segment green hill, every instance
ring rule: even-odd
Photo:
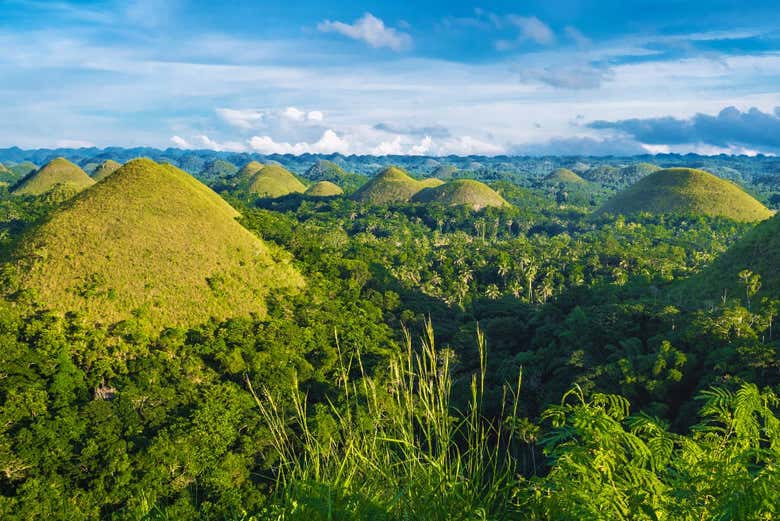
[[[739,273],[745,269],[760,277],[759,295],[777,296],[780,292],[780,214],[759,224],[742,238],[701,273],[684,282],[678,291],[683,300],[700,299],[719,300],[724,294],[729,297],[746,298],[746,286]]]
[[[421,203],[436,203],[451,206],[467,205],[476,211],[486,207],[496,207],[509,206],[506,200],[485,184],[471,179],[457,179],[436,187],[427,188],[419,192],[412,197],[412,202]]]
[[[95,183],[81,168],[64,158],[59,157],[51,161],[35,172],[22,179],[13,189],[13,193],[17,195],[40,195],[45,193],[57,185],[67,185],[75,191],[79,191],[89,187]]]
[[[220,159],[216,159],[205,164],[204,168],[200,171],[200,178],[208,182],[226,179],[234,175],[238,172],[238,168],[233,164],[227,161]]]
[[[290,172],[282,166],[275,164],[269,164],[264,166],[254,174],[246,187],[247,191],[264,198],[275,198],[294,193],[304,193],[307,187]]]
[[[354,192],[369,179],[365,176],[346,172],[336,163],[326,160],[319,160],[314,164],[304,173],[303,177],[309,180],[316,181],[328,181],[338,185],[348,192]]]
[[[766,219],[773,215],[771,211],[736,185],[704,171],[686,168],[672,168],[658,171],[645,177],[604,204],[599,211],[616,214],[633,214],[642,212],[661,213],[690,213],[714,216],[722,216],[741,221],[758,221]]]
[[[6,173],[10,172],[6,166],[2,163],[0,163],[0,173]]]
[[[22,178],[35,171],[38,169],[38,166],[31,162],[25,161],[26,162],[19,163],[8,168],[17,178]]]
[[[658,166],[650,163],[643,163],[645,162],[627,166],[620,169],[620,175],[629,182],[633,183],[644,177],[662,169]]]
[[[344,192],[339,186],[329,181],[319,181],[307,189],[304,193],[309,196],[316,197],[330,197],[342,195]]]
[[[14,182],[18,178],[15,173],[10,170],[4,165],[0,162],[0,182],[4,183],[4,186]]]
[[[588,182],[571,170],[564,168],[560,168],[555,170],[543,178],[542,183],[546,185],[557,185],[561,184],[568,185],[587,185]]]
[[[452,179],[453,175],[459,170],[454,165],[442,164],[433,169],[431,176],[438,179],[447,180]]]
[[[371,179],[353,194],[354,200],[376,204],[386,204],[409,201],[413,195],[421,190],[443,184],[441,180],[435,179],[415,180],[402,169],[394,166],[390,166],[381,171],[377,176]]]
[[[300,286],[303,282],[284,253],[264,243],[234,220],[239,214],[215,193],[188,174],[170,165],[161,165],[147,159],[137,159],[129,162],[103,181],[72,199],[24,237],[13,256],[17,289],[27,290],[35,301],[58,312],[79,311],[92,322],[110,323],[129,318],[139,308],[155,327],[195,324],[211,317],[223,318],[265,312],[265,297],[275,288]]]
[[[99,165],[92,174],[92,178],[96,183],[104,179],[110,175],[122,166],[121,164],[113,160],[106,160]]]
[[[247,182],[251,181],[252,177],[265,166],[265,165],[257,161],[251,161],[245,165],[235,174],[234,179],[236,183]]]

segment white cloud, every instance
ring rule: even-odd
[[[580,31],[574,27],[570,26],[566,26],[564,30],[567,36],[577,45],[581,47],[586,47],[591,45],[592,41]]]
[[[220,118],[230,125],[239,128],[248,130],[254,127],[263,120],[264,116],[262,112],[251,109],[240,109],[218,108],[216,111]]]
[[[351,25],[343,22],[326,20],[317,25],[318,31],[338,33],[355,40],[363,41],[374,48],[386,47],[396,51],[401,51],[410,48],[412,44],[412,38],[408,34],[386,26],[383,21],[370,13],[366,13]]]
[[[312,121],[319,122],[323,121],[324,117],[324,116],[323,112],[319,111],[311,111],[307,113],[307,120]]]
[[[529,40],[542,45],[548,45],[555,42],[555,35],[550,27],[535,16],[526,17],[515,15],[507,15],[506,21],[519,29],[520,33],[518,38],[522,40]]]
[[[77,140],[63,139],[65,140],[60,140],[55,143],[55,148],[88,148],[95,147],[95,144],[90,141],[82,140]]]
[[[189,149],[193,148],[191,144],[187,141],[181,137],[177,135],[175,135],[170,138],[170,140],[176,147],[184,149]]]
[[[282,113],[283,117],[293,121],[302,121],[306,118],[306,113],[300,110],[295,107],[287,107]]]
[[[301,142],[294,143],[282,142],[277,142],[269,136],[254,136],[249,141],[250,147],[255,151],[264,154],[289,154],[320,153],[324,154],[335,153],[348,154],[350,149],[350,143],[337,135],[334,130],[328,129],[323,134],[319,140],[313,143]]]
[[[205,135],[197,135],[195,138],[195,142],[202,148],[217,151],[239,152],[243,152],[247,150],[247,146],[242,143],[231,141],[220,143],[211,139]]]

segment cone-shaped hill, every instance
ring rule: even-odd
[[[238,213],[215,193],[185,172],[170,165],[161,165],[147,159],[137,159],[129,162],[91,189],[81,193],[51,214],[49,218],[26,235],[14,253],[11,268],[17,289],[29,291],[35,301],[58,312],[80,311],[89,321],[111,323],[131,317],[133,310],[140,310],[155,327],[196,324],[211,317],[222,318],[265,313],[265,298],[271,290],[299,287],[304,280],[291,265],[286,253],[264,243],[235,220]]]
[[[744,222],[760,221],[770,217],[774,214],[758,201],[734,184],[701,170],[686,168],[670,168],[653,173],[643,178],[605,203],[599,211],[616,214],[634,214],[643,212],[656,213],[689,213],[712,216],[721,216]]]
[[[780,214],[759,224],[749,232],[700,274],[693,277],[682,284],[680,294],[684,299],[705,299],[718,300],[724,295],[744,299],[746,295],[745,281],[740,278],[740,272],[747,270],[760,277],[759,295],[774,295],[780,294]]]
[[[4,164],[0,163],[0,173],[6,173],[10,172]]]
[[[320,181],[309,187],[305,192],[305,195],[315,197],[330,197],[342,195],[345,192],[337,185],[329,181]]]
[[[53,160],[21,180],[13,189],[13,193],[17,195],[42,195],[58,185],[65,185],[70,190],[76,192],[87,188],[96,183],[81,168],[62,157]]]
[[[557,185],[561,184],[573,186],[579,185],[580,186],[588,184],[588,182],[570,169],[564,168],[559,168],[549,174],[542,179],[542,183],[546,185]]]
[[[21,178],[37,170],[38,168],[35,164],[29,161],[25,161],[7,168],[18,178]]]
[[[122,165],[115,161],[110,159],[101,163],[95,170],[92,174],[92,178],[96,183],[104,179],[120,168]]]
[[[422,190],[412,197],[412,202],[421,203],[436,203],[451,206],[467,205],[476,211],[486,207],[496,207],[509,206],[508,202],[491,188],[480,182],[469,179],[457,179],[439,186]]]
[[[257,161],[251,161],[245,165],[235,174],[234,178],[237,184],[246,183],[250,182],[253,176],[265,166],[261,163]]]
[[[239,169],[233,164],[227,161],[220,159],[216,159],[205,164],[204,168],[200,171],[200,178],[208,181],[223,180],[235,175]]]
[[[620,176],[632,183],[644,177],[662,169],[658,166],[650,163],[643,162],[623,167],[620,170]]]
[[[282,166],[275,164],[269,164],[264,166],[253,175],[247,186],[249,192],[265,198],[275,198],[294,193],[304,193],[307,187],[290,172]]]
[[[438,186],[444,183],[440,180],[431,178],[420,181],[414,179],[403,170],[394,166],[390,166],[381,171],[378,175],[367,182],[352,195],[355,200],[377,204],[386,204],[409,201],[416,193],[423,189]]]
[[[304,173],[303,177],[312,181],[328,181],[335,184],[349,192],[353,192],[365,183],[369,179],[361,174],[349,173],[343,170],[341,166],[331,161],[325,160],[319,160],[314,164]]]
[[[433,169],[431,173],[431,176],[438,179],[447,180],[452,179],[453,175],[458,172],[458,168],[453,165],[447,164],[442,164]]]

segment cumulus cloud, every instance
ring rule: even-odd
[[[752,107],[744,112],[734,107],[726,107],[716,115],[711,115],[699,113],[687,119],[681,119],[669,116],[656,118],[638,118],[613,121],[594,121],[588,124],[590,128],[602,130],[613,130],[631,137],[639,142],[651,145],[706,145],[725,150],[743,150],[750,151],[761,150],[773,153],[780,152],[780,111],[776,108],[773,115]]]
[[[503,16],[489,13],[488,17],[498,29],[509,27],[517,30],[517,36],[513,39],[503,39],[495,42],[496,49],[500,51],[506,51],[512,49],[518,45],[525,42],[530,41],[540,45],[552,45],[556,40],[556,36],[552,29],[538,18],[534,16],[527,17],[514,14],[504,15]]]
[[[300,122],[308,121],[319,122],[323,120],[324,116],[321,111],[314,111],[306,112],[295,107],[289,106],[280,114],[285,118],[291,121]]]
[[[218,151],[239,152],[243,152],[247,150],[247,146],[243,143],[231,141],[221,143],[213,140],[205,135],[202,134],[194,136],[190,141],[177,135],[172,136],[170,140],[177,148],[186,149],[204,149]]]
[[[408,34],[385,25],[383,21],[370,13],[366,13],[352,24],[336,21],[325,20],[319,23],[317,27],[319,31],[329,33],[337,33],[352,39],[362,41],[374,48],[386,47],[396,51],[404,51],[412,46],[412,38]]]
[[[184,149],[189,149],[193,148],[191,144],[186,140],[178,135],[175,135],[170,138],[170,140],[176,147]]]
[[[430,155],[435,156],[458,155],[498,155],[506,152],[503,147],[468,136],[462,136],[439,140],[435,140],[430,136],[425,136],[418,141],[411,140],[406,136],[395,135],[392,139],[382,142],[368,150],[369,155]]]
[[[285,142],[278,142],[269,136],[254,136],[249,141],[250,147],[255,151],[264,154],[290,154],[319,153],[326,154],[335,153],[348,154],[350,148],[349,143],[338,135],[333,129],[326,130],[318,141],[312,143],[302,142],[293,143]]]
[[[264,116],[262,112],[252,109],[241,109],[219,108],[216,111],[219,117],[232,126],[242,129],[249,129],[253,128],[263,120]]]

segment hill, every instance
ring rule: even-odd
[[[338,185],[348,192],[354,192],[368,180],[368,177],[358,174],[346,172],[342,167],[332,161],[324,160],[319,160],[309,168],[303,175],[306,179],[314,181],[328,181]]]
[[[29,161],[25,161],[7,168],[17,177],[15,178],[20,178],[24,177],[38,169],[37,165]]]
[[[247,191],[265,198],[275,198],[294,193],[302,193],[306,191],[306,186],[285,168],[277,164],[269,164],[264,166],[253,175],[246,187]]]
[[[51,161],[38,170],[24,178],[14,187],[13,192],[16,195],[40,195],[45,193],[53,188],[57,185],[67,185],[71,190],[80,191],[96,183],[81,168],[64,158],[59,157]]]
[[[303,194],[314,197],[330,197],[342,195],[344,192],[339,186],[329,181],[319,181],[307,189]]]
[[[705,171],[686,168],[673,168],[658,171],[645,177],[604,204],[599,211],[616,214],[631,214],[643,212],[660,213],[690,213],[713,216],[721,216],[744,222],[764,220],[772,216],[772,212],[759,202],[733,183],[719,178]]]
[[[509,206],[506,200],[485,184],[471,179],[457,179],[434,188],[427,188],[419,192],[412,197],[412,202],[421,203],[436,203],[451,206],[467,205],[476,211],[486,207],[496,207]]]
[[[431,176],[438,179],[447,180],[452,179],[453,175],[459,170],[454,165],[446,164],[442,164],[433,169]]]
[[[264,243],[234,220],[239,214],[215,193],[188,174],[170,165],[161,165],[147,159],[137,159],[129,162],[103,181],[73,198],[25,236],[12,256],[17,289],[26,290],[41,304],[58,312],[79,311],[91,322],[112,323],[131,317],[133,311],[140,309],[154,327],[195,324],[211,317],[224,318],[265,312],[265,298],[272,289],[302,285],[302,278],[290,265],[286,255]]]
[[[542,183],[546,185],[557,185],[561,184],[568,185],[587,185],[588,182],[571,170],[564,168],[560,168],[555,170],[543,178]]]
[[[701,273],[684,282],[676,291],[683,300],[720,299],[724,294],[729,297],[746,298],[746,282],[740,278],[740,272],[747,270],[760,277],[759,295],[777,296],[780,292],[780,214],[757,225]]]
[[[235,183],[249,182],[256,173],[262,169],[265,165],[257,161],[251,161],[245,165],[235,174],[234,179]]]
[[[420,190],[441,185],[443,181],[436,179],[427,179],[420,181],[414,179],[403,170],[394,166],[390,166],[381,171],[378,175],[367,182],[353,194],[353,198],[358,201],[376,204],[386,204],[409,201]]]
[[[644,177],[662,169],[658,166],[650,163],[643,163],[645,162],[626,166],[620,169],[620,176],[625,180],[631,183],[633,183]]]
[[[233,164],[227,161],[220,159],[216,159],[205,164],[204,168],[200,172],[200,178],[208,182],[225,179],[235,175],[238,172],[238,168]]]
[[[96,183],[104,179],[110,175],[122,166],[121,164],[113,160],[106,160],[99,165],[92,174],[92,178]]]

